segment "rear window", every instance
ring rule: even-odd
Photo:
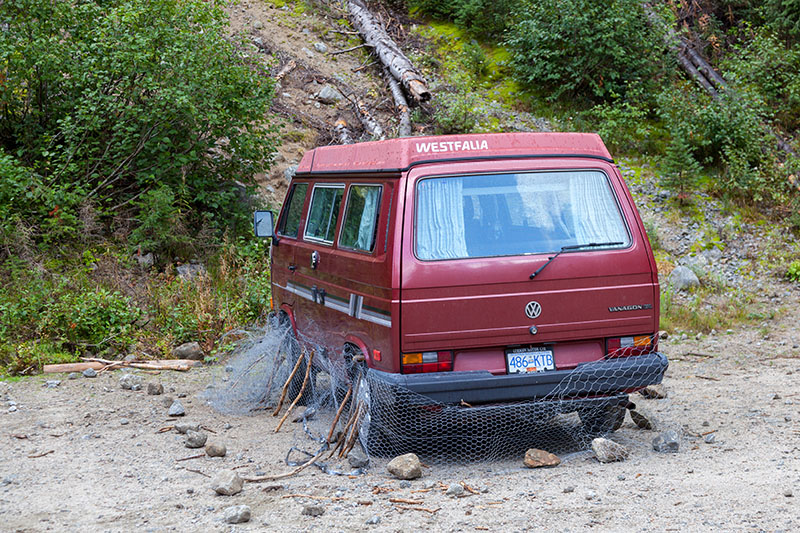
[[[304,238],[320,241],[329,244],[333,243],[341,200],[343,195],[344,185],[316,185],[313,190],[309,212],[305,227]]]
[[[378,185],[354,185],[349,188],[347,203],[339,243],[339,247],[372,253],[376,239],[378,214],[382,187]]]
[[[520,255],[554,252],[565,246],[594,243],[619,243],[612,247],[621,248],[630,246],[630,237],[606,175],[601,171],[581,171],[480,175],[453,177],[426,178],[418,181],[416,193],[415,248],[417,257],[422,260],[433,260]]]

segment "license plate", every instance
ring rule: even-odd
[[[555,364],[552,350],[544,348],[530,347],[528,348],[520,348],[507,351],[506,356],[508,374],[519,373],[544,372],[550,370],[555,370]]]

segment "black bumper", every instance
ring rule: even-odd
[[[512,375],[493,375],[487,371],[462,371],[405,375],[387,373],[369,368],[369,378],[392,390],[397,399],[403,395],[403,402],[423,402],[427,400],[444,404],[456,404],[462,402],[474,404],[537,400],[558,400],[620,395],[626,391],[660,383],[668,366],[666,355],[656,353],[579,364],[576,369]],[[401,391],[406,391],[417,394],[397,394]]]

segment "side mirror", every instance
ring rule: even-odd
[[[273,213],[270,211],[255,211],[254,216],[254,232],[256,237],[277,239],[275,234]]]

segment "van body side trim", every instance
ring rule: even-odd
[[[369,306],[363,305],[363,296],[351,293],[348,300],[327,293],[321,301],[316,297],[313,289],[304,285],[289,281],[285,287],[275,282],[274,286],[316,303],[320,303],[326,307],[349,315],[357,319],[377,324],[378,325],[391,328],[392,323],[390,314],[383,310]]]

